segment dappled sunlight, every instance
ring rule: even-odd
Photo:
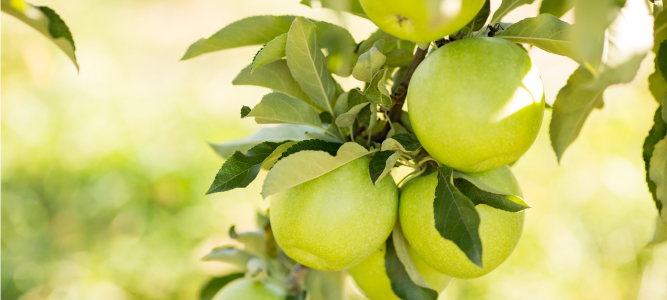
[[[492,122],[501,122],[508,117],[531,105],[538,104],[543,100],[544,89],[539,73],[535,64],[533,65],[527,74],[523,79],[521,83],[516,89],[513,95],[510,97],[511,101],[509,101],[501,108],[497,112],[492,118]]]

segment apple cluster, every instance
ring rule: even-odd
[[[270,170],[262,187],[262,196],[270,200],[267,240],[275,241],[279,250],[271,254],[240,255],[241,267],[248,269],[247,278],[231,281],[213,299],[280,299],[304,295],[297,276],[301,267],[325,272],[347,270],[363,293],[371,299],[435,299],[454,278],[477,278],[494,270],[506,260],[517,245],[523,229],[526,208],[521,189],[510,167],[533,145],[542,124],[545,105],[543,85],[538,70],[522,45],[495,36],[495,26],[484,27],[491,5],[485,0],[400,1],[360,0],[357,12],[369,18],[381,29],[359,44],[343,29],[327,23],[293,16],[252,17],[227,26],[213,36],[235,36],[234,28],[272,24],[271,30],[249,39],[247,43],[267,42],[246,69],[234,81],[239,84],[250,82],[277,90],[265,96],[255,108],[242,107],[241,118],[252,117],[260,124],[281,123],[307,125],[324,131],[304,138],[261,137],[264,142],[251,146],[244,154],[234,148],[216,176],[209,193],[249,186],[261,168]],[[328,72],[365,81],[365,87],[345,92]],[[390,171],[398,164],[414,170],[397,184]],[[220,248],[219,261],[236,260],[243,251]],[[195,56],[208,50],[207,41],[199,41],[187,51]],[[287,259],[274,264],[262,260],[280,260],[280,255]],[[389,80],[393,83],[391,95],[387,89]],[[346,47],[330,41],[345,41]],[[328,49],[326,58],[319,47]],[[428,52],[433,41],[437,47]]]
[[[399,188],[390,174],[374,184],[368,176],[370,157],[361,157],[325,175],[277,193],[270,198],[270,218],[276,241],[287,255],[303,265],[320,270],[348,270],[362,291],[372,299],[399,299],[393,292],[385,268],[386,241],[399,222],[409,246],[409,253],[416,268],[431,288],[441,292],[446,287],[451,277],[472,278],[487,274],[500,265],[511,253],[519,240],[524,222],[524,212],[509,212],[483,204],[474,206],[480,218],[479,233],[483,247],[482,267],[470,261],[464,252],[453,242],[442,237],[435,227],[434,201],[438,180],[435,172],[412,179]],[[535,140],[543,118],[544,103],[542,83],[537,69],[523,48],[506,40],[491,38],[474,38],[449,43],[432,52],[417,68],[410,82],[407,98],[408,112],[413,130],[426,152],[440,164],[448,166],[497,190],[511,195],[522,196],[521,189],[509,166],[523,155]],[[426,1],[393,1],[361,0],[361,4],[368,16],[384,31],[400,38],[419,43],[431,41],[452,33],[466,24],[477,14],[484,1],[457,1],[461,6],[455,16],[430,12]]]

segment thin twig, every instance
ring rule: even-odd
[[[393,104],[388,114],[389,120],[376,140],[383,141],[391,128],[389,122],[400,122],[402,112],[402,108],[406,99],[408,86],[412,76],[419,65],[425,58],[429,48],[425,49],[417,48],[412,61],[401,82],[394,92],[391,96]]]
[[[406,99],[408,86],[413,75],[420,63],[424,60],[426,55],[428,51],[428,48],[426,49],[417,48],[412,61],[401,82],[397,88],[391,96],[392,100],[394,104],[390,109],[389,116],[391,121],[396,122],[400,120],[403,105]]]

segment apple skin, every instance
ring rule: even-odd
[[[382,246],[365,260],[348,270],[348,271],[361,291],[369,298],[375,300],[402,300],[396,296],[391,288],[390,280],[386,273],[385,264],[386,244],[382,244]],[[430,287],[441,293],[446,287],[451,279],[451,277],[438,272],[427,264],[417,255],[409,249],[410,255],[417,269]]]
[[[440,7],[430,7],[428,0],[414,0],[410,1],[400,0],[360,0],[361,5],[368,16],[380,29],[393,36],[417,43],[425,43],[440,39],[461,29],[469,23],[477,14],[484,4],[485,0],[443,0],[443,7],[449,5],[449,9],[443,13]]]
[[[286,296],[286,292],[271,283],[262,282],[244,278],[240,278],[233,281],[224,286],[213,298],[212,300],[284,300]]]
[[[412,126],[423,147],[438,161],[457,170],[465,172],[479,172],[500,167],[517,160],[528,150],[535,140],[542,123],[544,110],[543,85],[537,69],[527,54],[521,47],[500,38],[472,38],[450,43],[436,50],[423,61],[416,70],[410,82],[407,98],[408,110]]]
[[[374,186],[369,175],[369,157],[361,157],[327,174],[278,193],[271,197],[269,216],[274,236],[278,244],[289,257],[306,266],[321,270],[342,270],[361,262],[374,252],[387,239],[393,228],[397,219],[398,199],[398,189],[391,175],[387,175]]]
[[[471,262],[455,243],[442,237],[435,228],[433,201],[435,197],[435,189],[437,185],[437,174],[434,173],[410,180],[402,189],[399,207],[400,222],[405,236],[414,251],[428,264],[439,272],[458,278],[475,278],[487,274],[499,266],[511,253],[519,241],[524,224],[525,212],[514,213],[501,210],[482,204],[475,206],[481,220],[479,228],[479,233],[482,244],[482,269]],[[523,195],[516,179],[508,165],[494,169],[478,173],[466,173],[471,177],[478,180],[495,189],[519,196]]]

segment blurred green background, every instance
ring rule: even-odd
[[[81,70],[78,74],[69,60],[37,32],[4,14],[2,21],[2,299],[115,299],[195,299],[200,285],[209,276],[231,271],[222,263],[198,261],[211,248],[232,242],[226,232],[231,223],[242,229],[252,229],[256,212],[269,206],[258,193],[264,173],[249,188],[208,196],[203,196],[222,162],[206,144],[244,137],[260,127],[251,120],[239,120],[239,107],[255,105],[268,90],[248,86],[232,87],[231,80],[251,60],[258,47],[223,51],[179,63],[179,59],[192,42],[210,35],[227,24],[246,16],[265,14],[295,14],[342,24],[360,41],[375,29],[369,21],[320,9],[310,9],[293,0],[215,1],[211,0],[75,1],[32,1],[53,8],[65,19],[74,36]],[[530,205],[522,240],[508,262],[481,279],[452,281],[443,299],[667,299],[667,244],[646,248],[652,237],[657,213],[646,187],[640,149],[658,103],[648,94],[646,77],[653,71],[651,53],[633,83],[607,89],[605,110],[593,112],[576,143],[567,151],[559,167],[548,138],[549,111],[534,147],[513,167]],[[529,53],[540,67],[549,103],[577,65],[570,60],[533,49]],[[538,14],[539,1],[532,5],[519,8],[505,19],[510,22]],[[340,80],[345,88],[357,85],[353,80]],[[564,19],[572,22],[572,11]]]

